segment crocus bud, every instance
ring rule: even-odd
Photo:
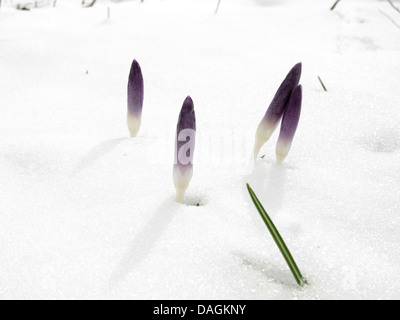
[[[141,125],[142,107],[143,107],[144,89],[143,78],[140,66],[136,60],[134,60],[131,67],[128,83],[128,107],[127,122],[131,137],[136,137],[139,131]]]
[[[293,91],[298,85],[300,80],[302,68],[302,64],[300,63],[293,67],[279,88],[272,101],[264,117],[260,123],[257,130],[255,139],[254,152],[254,159],[256,159],[261,148],[270,138],[276,128],[278,124],[281,119],[288,102]]]
[[[276,148],[276,152],[277,162],[281,164],[287,156],[291,148],[292,143],[295,133],[297,129],[300,117],[301,112],[302,100],[302,87],[300,84],[293,92],[290,99],[287,107],[285,110],[282,121],[281,129]]]
[[[175,153],[175,159],[173,171],[173,177],[176,193],[177,201],[182,203],[186,191],[192,178],[193,172],[193,159],[195,146],[196,126],[196,121],[193,101],[192,101],[191,97],[187,97],[183,105],[178,119],[176,136]]]

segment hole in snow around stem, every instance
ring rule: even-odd
[[[197,196],[193,196],[187,195],[184,200],[183,203],[184,205],[192,207],[202,207],[206,205],[207,203],[207,202],[204,198],[204,197]]]

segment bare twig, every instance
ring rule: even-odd
[[[330,10],[333,11],[336,7],[340,1],[341,0],[337,0],[331,8]]]
[[[92,2],[85,7],[88,8],[93,7],[96,2],[96,0],[92,0]]]
[[[400,25],[396,23],[396,21],[394,20],[387,14],[381,10],[378,11],[380,12],[385,16],[399,29],[400,29]]]
[[[324,90],[326,93],[328,91],[325,85],[319,75],[318,78],[318,79]]]
[[[388,0],[388,1],[393,8],[398,12],[400,13],[400,9],[394,5],[394,4],[392,0]]]
[[[221,0],[218,0],[217,8],[216,9],[215,14],[217,14],[218,13],[221,2]]]

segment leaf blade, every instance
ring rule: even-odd
[[[264,208],[249,184],[247,184],[247,188],[251,198],[255,206],[267,227],[270,233],[279,249],[290,269],[295,279],[299,286],[304,286],[307,282],[301,273],[294,259],[287,246],[276,227]]]

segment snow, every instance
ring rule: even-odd
[[[400,23],[400,17],[386,1],[344,0],[331,12],[332,0],[222,0],[218,14],[214,16],[217,0],[193,0],[100,1],[91,9],[82,9],[79,1],[58,0],[55,8],[48,6],[20,12],[4,0],[0,12],[0,299],[7,299],[296,299],[400,299],[400,219],[399,214],[400,184],[399,73],[400,31],[379,9]],[[275,147],[277,132],[263,148],[254,168],[247,165],[253,147],[255,130],[275,92],[291,67],[302,60],[303,64],[302,84],[304,88],[303,112],[291,152],[283,165],[275,165]],[[198,134],[193,177],[184,205],[175,202],[172,169],[175,128],[180,107],[188,94],[195,102]],[[145,81],[145,99],[141,130],[137,138],[130,139],[126,124],[126,87],[131,62],[135,57],[141,65]],[[246,189],[246,181],[250,184],[277,226],[310,285],[300,290],[252,203]],[[324,93],[317,76],[322,78],[329,91]],[[112,18],[106,19],[108,6]]]

